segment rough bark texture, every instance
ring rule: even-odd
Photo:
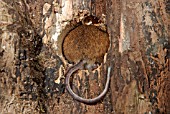
[[[1,0],[0,3],[0,114],[27,114],[32,113],[36,114],[40,113],[57,114],[151,114],[170,114],[170,108],[170,35],[170,0],[82,0],[16,0]],[[98,95],[104,88],[106,78],[107,68],[112,67],[110,88],[106,96],[99,103],[92,105],[88,105],[80,103],[72,99],[65,89],[64,80],[64,75],[70,66],[64,58],[62,54],[62,41],[67,34],[73,27],[69,25],[74,25],[82,20],[87,15],[92,15],[98,18],[102,24],[106,24],[106,29],[109,34],[110,40],[110,46],[104,61],[99,68],[93,71],[80,71],[74,75],[72,80],[73,90],[80,95],[86,98],[92,98]]]

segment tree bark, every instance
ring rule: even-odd
[[[30,0],[17,0],[19,1],[2,0],[0,3],[0,86],[0,113],[22,114],[27,113],[69,114],[151,114],[170,114],[170,90],[170,34],[169,30],[170,16],[170,6],[168,0],[123,0],[64,0],[38,0],[34,1]],[[73,90],[78,94],[85,98],[93,98],[100,94],[104,88],[106,79],[107,69],[111,67],[111,74],[110,87],[105,97],[98,103],[91,105],[80,103],[73,99],[65,89],[65,85],[64,81],[66,71],[72,66],[67,62],[62,54],[62,42],[64,38],[73,27],[67,25],[74,25],[84,19],[86,15],[90,15],[94,16],[100,20],[106,25],[106,30],[109,34],[110,46],[106,55],[105,60],[95,71],[80,71],[74,74],[72,80]]]

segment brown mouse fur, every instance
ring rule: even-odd
[[[95,26],[91,25],[80,25],[71,31],[69,33],[65,38],[62,45],[63,49],[63,54],[68,61],[70,62],[77,63],[81,60],[86,60],[91,64],[97,63],[101,63],[103,60],[104,55],[108,50],[110,41],[109,40],[109,35],[105,32],[99,29]]]

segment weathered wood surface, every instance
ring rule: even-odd
[[[169,30],[170,16],[170,6],[168,0],[123,0],[74,0],[38,0],[34,1],[28,0],[20,0],[16,1],[0,0],[0,114],[11,113],[11,114],[28,113],[71,114],[69,113],[78,114],[119,114],[123,113],[128,114],[139,114],[150,113],[157,114],[162,113],[166,114],[170,113],[169,95],[170,83],[170,61],[169,57],[170,49],[170,34]],[[82,19],[87,14],[91,14],[102,20],[106,21],[107,28],[110,38],[110,47],[106,59],[106,63],[104,64],[94,72],[80,72],[73,77],[74,90],[78,92],[84,97],[91,98],[97,96],[103,89],[106,79],[105,75],[108,67],[112,67],[110,88],[105,98],[98,103],[93,105],[86,105],[73,100],[64,88],[64,74],[69,68],[68,64],[62,56],[61,47],[63,37],[68,30],[66,26],[70,21],[74,24]]]

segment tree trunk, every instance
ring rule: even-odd
[[[0,113],[3,114],[9,113],[14,114],[42,113],[55,114],[139,114],[169,114],[170,112],[170,63],[170,34],[169,30],[170,16],[170,5],[168,0],[123,0],[59,0],[20,0],[16,1],[6,0],[2,0],[0,3],[0,86]],[[93,98],[99,95],[103,90],[105,85],[108,68],[111,68],[111,77],[109,89],[104,98],[97,103],[90,105],[79,102],[73,99],[65,89],[65,75],[72,65],[77,63],[69,63],[63,54],[63,40],[73,28],[76,28],[80,22],[84,23],[88,16],[95,17],[100,23],[91,23],[97,26],[100,24],[101,29],[109,34],[110,43],[109,48],[105,55],[104,62],[102,62],[98,68],[92,71],[80,70],[74,74],[71,85],[75,85],[72,88],[76,93],[85,98]]]

